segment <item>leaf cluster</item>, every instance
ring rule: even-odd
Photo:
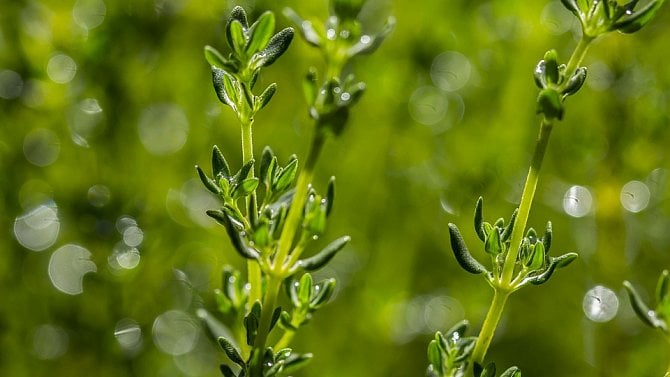
[[[470,360],[477,341],[477,337],[465,336],[470,324],[467,320],[463,320],[452,327],[444,334],[438,331],[435,335],[435,338],[429,343],[427,356],[430,363],[426,373],[426,377],[465,377],[468,365],[473,361]],[[473,369],[475,377],[496,377],[496,367],[494,363],[489,363],[484,367],[474,362]],[[502,377],[520,377],[521,373],[517,367],[510,367],[499,376]]]
[[[624,33],[632,33],[636,32],[649,23],[654,17],[665,1],[666,0],[653,0],[640,9],[636,10],[639,0],[632,0],[622,5],[617,0],[561,0],[562,4],[578,18],[581,24],[584,36],[591,38],[595,38],[600,35],[613,31],[618,31]]]
[[[557,54],[555,50],[550,50],[545,54],[544,59],[539,62],[536,67],[534,73],[534,77],[537,87],[541,89],[537,99],[537,113],[541,114],[548,119],[556,119],[561,120],[564,113],[564,107],[563,102],[567,97],[576,93],[583,85],[586,79],[587,73],[586,67],[579,67],[573,72],[566,72],[566,64],[558,64]]]
[[[225,57],[215,48],[207,45],[204,50],[206,59],[211,66],[214,87],[219,100],[232,108],[241,120],[245,118],[253,118],[253,114],[267,105],[276,91],[276,84],[272,82],[260,95],[256,95],[252,92],[262,68],[270,65],[286,52],[293,38],[294,32],[292,28],[286,28],[274,34],[275,24],[275,17],[273,12],[265,11],[251,26],[248,22],[246,13],[242,7],[236,6],[232,11],[226,23],[226,40],[231,52]]]
[[[494,287],[499,284],[507,255],[509,251],[512,232],[514,228],[518,210],[514,211],[508,223],[502,218],[490,223],[483,220],[483,199],[480,197],[476,205],[474,217],[474,225],[477,236],[483,243],[484,252],[489,255],[492,267],[488,269],[471,254],[457,226],[450,223],[449,228],[452,250],[459,265],[465,270],[474,274],[484,273],[487,280]],[[546,283],[557,269],[567,266],[577,257],[577,253],[569,253],[556,257],[549,256],[551,246],[552,234],[551,222],[548,222],[543,237],[539,239],[534,228],[529,228],[522,240],[515,265],[516,276],[512,282],[511,291],[516,290],[530,283],[536,285]]]

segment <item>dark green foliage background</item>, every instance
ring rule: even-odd
[[[161,353],[152,342],[152,323],[159,314],[174,308],[191,312],[201,306],[213,309],[213,289],[218,287],[223,263],[244,267],[220,227],[204,228],[167,197],[195,177],[194,164],[207,166],[212,144],[218,144],[234,166],[240,166],[239,131],[232,112],[218,103],[201,49],[207,43],[225,51],[222,19],[236,3],[221,1],[149,0],[108,0],[104,23],[86,33],[72,21],[73,1],[4,0],[0,8],[0,70],[10,69],[40,88],[41,101],[30,102],[27,88],[22,97],[0,100],[0,376],[215,376],[224,355],[204,339],[194,354],[182,359]],[[369,87],[342,138],[327,145],[314,184],[323,190],[331,174],[338,178],[338,193],[324,243],[346,233],[354,239],[322,276],[336,275],[340,289],[335,301],[320,311],[295,342],[295,350],[316,353],[313,362],[295,376],[422,376],[427,365],[425,349],[433,333],[467,317],[478,330],[492,293],[484,281],[457,268],[448,246],[447,222],[458,223],[476,256],[484,258],[471,227],[471,214],[477,197],[484,195],[487,218],[508,217],[519,197],[537,129],[532,69],[547,49],[555,47],[565,61],[576,43],[572,31],[554,35],[541,15],[549,1],[396,1],[371,3],[366,13],[373,31],[389,13],[397,16],[397,28],[376,54],[357,61],[356,70]],[[661,376],[670,358],[670,349],[660,334],[642,325],[633,315],[620,283],[627,278],[650,295],[660,270],[670,266],[670,210],[668,180],[670,133],[670,70],[667,63],[670,11],[667,6],[653,23],[635,35],[610,34],[594,43],[584,65],[601,61],[614,73],[610,88],[603,91],[588,86],[568,100],[566,117],[554,130],[529,225],[542,229],[547,220],[554,222],[554,254],[578,250],[583,256],[543,286],[527,288],[513,296],[488,356],[502,367],[518,365],[526,376]],[[278,82],[279,92],[255,123],[255,151],[269,144],[284,161],[293,153],[304,159],[311,129],[299,83],[308,66],[322,64],[316,51],[297,38],[287,54],[262,74],[261,85]],[[431,128],[414,121],[408,110],[410,95],[418,88],[431,84],[430,69],[435,56],[449,50],[463,53],[473,66],[468,84],[450,96],[447,117]],[[175,153],[159,157],[148,152],[138,138],[138,123],[144,108],[163,102],[182,108],[190,124],[186,145]],[[99,271],[84,278],[84,293],[72,297],[60,292],[51,284],[46,270],[51,252],[71,242],[88,248]],[[61,229],[57,242],[44,252],[32,252],[20,246],[13,234],[14,219],[47,197],[57,203]],[[122,214],[134,217],[144,232],[140,266],[123,274],[113,274],[106,262],[120,236],[95,226],[114,223]],[[71,141],[67,113],[84,98],[97,98],[105,116],[86,149]],[[618,292],[621,310],[615,319],[604,324],[587,321],[581,308],[585,292],[597,284]],[[29,164],[23,152],[24,137],[38,127],[52,130],[61,142],[58,159],[46,168]],[[66,354],[55,360],[39,360],[33,349],[34,330],[44,323],[64,328],[70,340]],[[263,10],[291,6],[304,16],[325,17],[325,0],[239,2],[255,17]],[[626,213],[619,201],[621,187],[631,179],[648,183],[652,194],[649,206],[641,213]],[[588,186],[594,198],[593,211],[584,218],[572,218],[562,210],[563,194],[572,185]],[[143,328],[143,347],[135,354],[125,353],[114,338],[114,325],[122,318],[133,318]],[[48,59],[58,50],[72,57],[78,66],[74,80],[64,85],[50,81],[46,71]],[[423,312],[408,304],[445,296],[461,304],[443,310],[440,325],[421,325]],[[100,209],[89,204],[87,190],[98,183],[111,190],[111,201]],[[47,29],[48,39],[31,34],[35,27]],[[175,269],[185,272],[190,288],[175,276]],[[289,22],[278,14],[279,27]],[[458,117],[459,97],[465,111]]]

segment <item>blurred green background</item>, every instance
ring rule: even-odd
[[[224,263],[244,268],[221,228],[203,214],[218,204],[198,182],[193,164],[208,165],[212,144],[218,144],[235,167],[240,165],[239,129],[232,112],[217,101],[201,48],[208,43],[226,52],[222,20],[234,5],[244,5],[253,19],[264,10],[290,6],[306,17],[325,18],[327,1],[79,0],[54,1],[3,0],[0,10],[0,170],[0,376],[216,376],[224,356],[204,334],[194,314],[198,308],[213,308],[212,298]],[[483,195],[487,218],[508,217],[519,197],[538,127],[532,73],[536,63],[550,47],[565,61],[576,43],[578,25],[558,1],[372,0],[363,13],[372,32],[392,13],[397,19],[396,29],[376,54],[357,60],[355,70],[369,87],[342,138],[327,145],[314,184],[322,189],[332,174],[338,178],[338,197],[324,242],[347,233],[354,241],[318,276],[338,278],[338,295],[296,339],[295,350],[316,353],[313,362],[295,376],[422,376],[427,365],[425,349],[433,334],[467,317],[478,330],[493,292],[482,279],[462,271],[452,259],[446,224],[458,223],[475,254],[483,257],[471,225],[474,202]],[[541,230],[548,219],[554,223],[554,254],[577,250],[582,257],[543,286],[524,289],[513,296],[488,356],[503,368],[517,364],[526,376],[661,376],[669,360],[670,349],[661,335],[634,318],[621,284],[627,278],[650,297],[661,269],[670,267],[670,211],[668,179],[670,135],[670,71],[667,64],[670,12],[667,6],[653,23],[635,35],[610,34],[594,43],[584,63],[590,69],[586,87],[567,103],[567,117],[554,130],[529,225]],[[262,74],[261,83],[278,82],[279,90],[269,107],[256,118],[255,152],[270,144],[284,162],[293,152],[304,159],[311,130],[299,82],[309,66],[323,67],[318,53],[297,37],[286,55]],[[608,322],[595,322],[586,317],[583,303],[597,286]],[[289,25],[281,15],[277,27]]]

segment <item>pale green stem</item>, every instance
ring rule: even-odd
[[[282,336],[277,342],[274,347],[275,350],[280,350],[288,347],[293,339],[295,332],[294,330],[289,329],[287,330],[286,330]]]
[[[585,56],[587,51],[590,44],[595,38],[584,35],[579,41],[572,54],[570,59],[567,64],[565,72],[565,77],[568,78],[572,76],[576,70],[581,64]]]
[[[501,287],[505,289],[510,289],[516,263],[530,211],[539,178],[539,174],[546,150],[553,125],[552,120],[543,119],[541,123],[540,130],[535,149],[522,194],[519,210],[513,230],[510,243],[510,247],[504,263],[502,275],[499,282]]]
[[[501,318],[507,300],[511,292],[494,289],[494,296],[476,342],[475,348],[473,351],[472,360],[482,365],[487,351],[493,339],[497,327]]]
[[[315,133],[305,165],[301,170],[297,181],[296,188],[279,241],[279,249],[275,258],[272,270],[279,276],[282,276],[291,266],[286,265],[287,259],[292,248],[294,238],[301,224],[302,213],[304,209],[304,204],[308,193],[308,189],[313,177],[313,171],[323,146],[326,137],[317,125]]]
[[[262,300],[262,278],[260,265],[254,260],[248,260],[247,264],[248,282],[250,286],[249,299],[250,304]],[[247,119],[242,119],[242,131],[241,135],[242,143],[242,153],[243,165],[253,159],[253,137],[252,132],[253,118],[245,117]],[[254,191],[246,200],[247,208],[247,216],[252,223],[256,216],[256,195]],[[251,176],[255,175],[252,169]]]

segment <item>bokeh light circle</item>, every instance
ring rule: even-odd
[[[172,355],[181,355],[191,351],[195,346],[199,337],[198,328],[191,317],[183,311],[175,310],[170,310],[160,315],[155,319],[152,330],[154,343],[163,352]]]
[[[620,195],[620,201],[625,210],[634,213],[640,212],[647,208],[650,201],[651,195],[650,189],[645,183],[633,180],[627,183],[622,187]]]
[[[586,292],[586,293],[583,299],[583,311],[588,319],[595,322],[608,322],[616,316],[619,308],[619,301],[617,295],[610,289],[600,285],[597,285]]]

